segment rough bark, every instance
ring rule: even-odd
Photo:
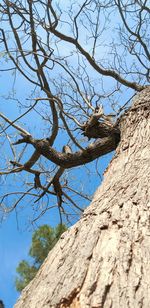
[[[85,211],[80,221],[63,234],[60,240],[54,248],[49,254],[34,280],[24,289],[19,300],[14,308],[74,307],[87,308],[87,307],[98,308],[125,308],[129,307],[136,308],[148,308],[150,304],[150,200],[150,116],[150,89],[148,88],[138,94],[135,98],[132,106],[120,119],[121,140],[114,157],[105,173],[105,177],[103,183],[98,189],[91,204]]]

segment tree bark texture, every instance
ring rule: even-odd
[[[50,253],[35,278],[23,291],[20,298],[14,308],[42,308],[46,307],[97,308],[146,308],[150,307],[150,89],[148,87],[135,96],[132,106],[120,119],[121,140],[114,157],[105,173],[103,184],[98,188],[90,205],[84,212],[82,218],[76,224],[63,234],[61,238],[54,248]]]

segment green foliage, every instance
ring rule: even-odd
[[[35,265],[31,266],[27,261],[23,260],[22,260],[19,264],[16,270],[19,275],[19,277],[17,277],[15,283],[17,291],[21,292],[28,283],[33,279],[36,274],[38,270],[39,269],[34,266]]]
[[[15,281],[15,285],[18,292],[22,291],[25,287],[35,276],[39,268],[47,256],[49,252],[54,246],[60,237],[63,232],[67,230],[66,226],[61,224],[58,224],[56,228],[52,228],[48,225],[44,225],[40,227],[33,233],[31,246],[29,250],[29,256],[33,258],[33,261],[29,263],[28,261],[22,260],[19,264],[16,270],[18,276]]]

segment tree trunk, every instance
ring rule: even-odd
[[[150,200],[149,192],[150,182],[150,88],[147,88],[135,96],[132,106],[120,119],[121,140],[114,157],[105,173],[105,177],[103,183],[98,189],[91,204],[85,211],[80,221],[63,234],[61,238],[54,248],[50,253],[35,278],[23,291],[21,297],[14,308],[75,307],[85,308],[87,307],[98,308],[102,307],[107,308],[124,308],[129,307],[134,308],[146,308],[150,307]]]

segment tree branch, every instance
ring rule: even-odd
[[[56,35],[56,36],[62,40],[66,41],[72,44],[80,51],[82,55],[84,55],[87,60],[96,71],[101,74],[105,76],[109,76],[113,78],[125,86],[129,87],[135,90],[140,91],[144,89],[144,86],[141,85],[134,82],[131,82],[125,79],[119,74],[116,71],[108,69],[104,69],[103,67],[98,65],[95,61],[85,49],[81,46],[77,40],[60,32],[54,28],[50,27],[49,29],[47,28],[46,30],[51,32]]]
[[[115,135],[110,135],[91,144],[86,148],[82,151],[83,150],[73,153],[67,153],[69,154],[58,152],[50,146],[49,145],[48,141],[44,139],[39,141],[40,140],[32,140],[31,144],[45,157],[57,165],[62,167],[66,169],[78,166],[83,165],[92,161],[99,157],[111,152],[116,149],[118,142]]]

